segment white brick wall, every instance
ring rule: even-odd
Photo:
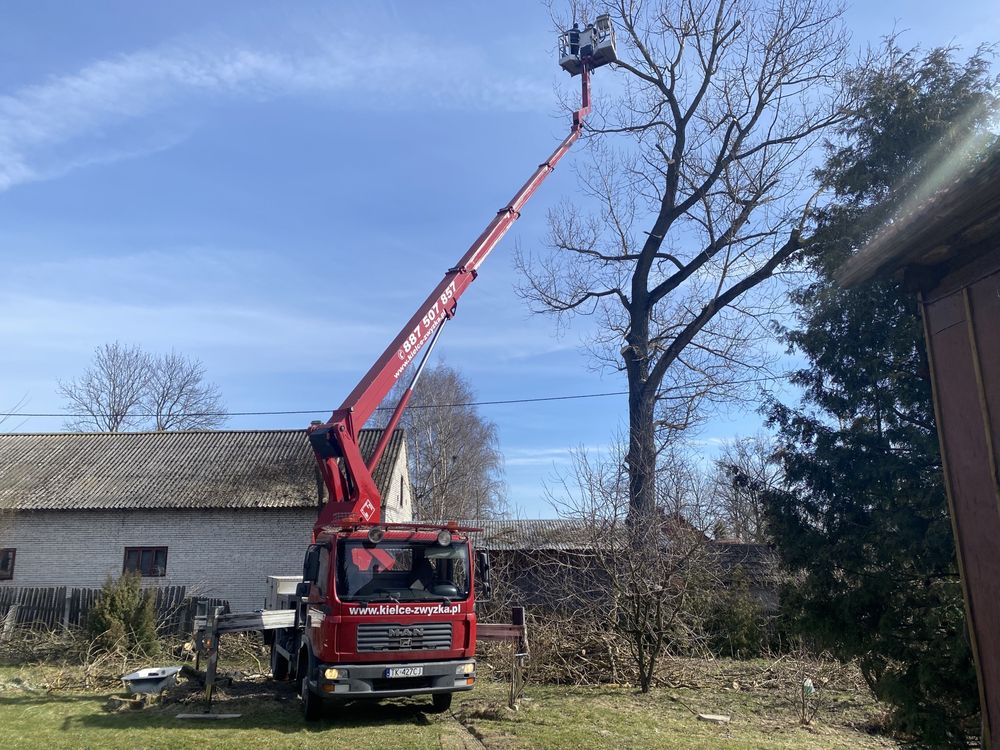
[[[303,556],[317,511],[307,508],[268,510],[140,511],[21,512],[7,523],[0,537],[0,546],[17,548],[13,580],[0,582],[0,586],[50,586],[101,587],[108,575],[118,576],[122,571],[125,546],[168,546],[166,576],[143,579],[146,585],[186,585],[190,594],[227,598],[234,610],[251,610],[263,606],[267,575],[300,575]]]
[[[389,490],[383,500],[383,522],[392,523],[404,523],[412,521],[412,495],[408,472],[406,468],[408,464],[408,455],[405,441],[400,450],[389,485]]]

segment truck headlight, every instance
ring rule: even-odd
[[[336,680],[340,675],[340,671],[335,668],[328,668],[324,670],[324,678],[327,680]]]
[[[456,673],[465,675],[472,674],[475,670],[475,663],[467,663],[457,667]]]

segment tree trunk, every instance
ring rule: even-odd
[[[634,387],[630,382],[629,411],[629,448],[627,457],[629,480],[629,521],[631,525],[648,523],[652,519],[656,505],[655,467],[656,462],[655,425],[654,417],[655,403],[655,390],[650,388]]]

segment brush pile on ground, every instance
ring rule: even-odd
[[[108,647],[105,639],[94,639],[85,629],[75,629],[51,631],[37,631],[20,629],[13,632],[10,638],[0,643],[0,664],[12,666],[44,665],[48,687],[58,689],[107,687],[121,684],[120,676],[140,668],[150,666],[152,657],[145,647],[131,644],[125,639]],[[182,650],[181,644],[158,642],[158,653],[176,653]]]
[[[858,670],[853,665],[843,665],[822,655],[816,656],[801,648],[787,650],[781,654],[764,654],[752,659],[717,658],[702,641],[692,640],[683,653],[668,655],[661,659],[655,681],[656,687],[665,688],[779,690],[794,693],[804,680],[845,692],[864,691],[866,687]],[[633,686],[639,684],[636,662],[627,639],[598,623],[580,618],[549,617],[529,621],[528,629],[530,652],[527,675],[528,683],[582,686],[613,685]],[[514,651],[510,643],[487,643],[477,646],[481,674],[494,674],[498,679],[509,679]]]
[[[0,666],[37,666],[44,675],[47,689],[87,689],[121,687],[121,675],[151,666],[193,665],[194,655],[192,644],[176,638],[157,638],[153,649],[146,643],[140,645],[126,638],[109,643],[106,638],[96,638],[85,628],[71,628],[67,630],[43,631],[20,629],[13,631],[8,639],[0,642]],[[261,681],[269,678],[269,652],[258,633],[228,635],[224,645],[225,652],[220,668],[220,682],[224,686],[247,679]]]

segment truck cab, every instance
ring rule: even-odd
[[[351,700],[431,694],[435,711],[448,710],[453,692],[472,689],[475,683],[476,618],[474,610],[475,560],[468,536],[456,528],[393,525],[367,528],[325,530],[307,550],[302,578],[293,595],[267,607],[296,608],[296,626],[276,631],[271,639],[272,671],[276,679],[292,677],[298,682],[306,718],[317,719],[329,704]]]

